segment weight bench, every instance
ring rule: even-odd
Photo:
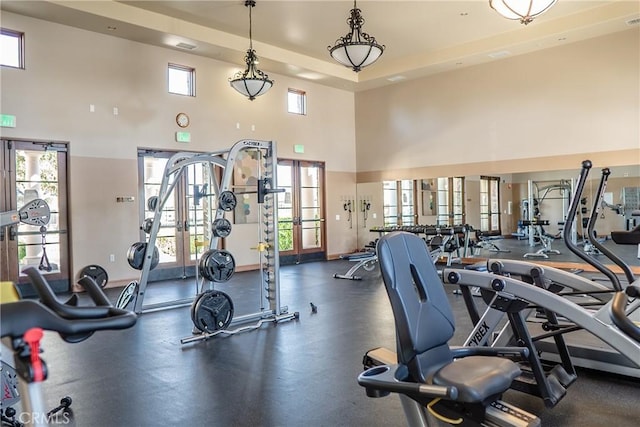
[[[611,234],[612,239],[615,243],[625,245],[629,245],[640,244],[640,224],[633,229],[629,231],[612,231]]]
[[[381,237],[376,250],[383,279],[394,315],[397,347],[395,358],[392,351],[374,350],[365,355],[365,365],[370,359],[369,368],[358,376],[358,383],[365,388],[368,397],[382,397],[398,392],[409,426],[429,426],[433,418],[451,424],[472,425],[525,426],[529,427],[540,426],[540,421],[536,416],[500,401],[500,395],[510,388],[512,381],[522,373],[517,364],[510,359],[526,359],[529,353],[527,348],[513,347],[450,347],[447,342],[455,335],[454,317],[443,286],[424,241],[411,233],[395,232]]]
[[[640,224],[633,229],[629,231],[612,231],[611,234],[612,239],[616,244],[631,245],[638,245],[638,251],[637,258],[640,259]]]
[[[503,239],[502,235],[498,234],[494,232],[489,232],[475,231],[476,239],[475,248],[488,250],[492,252],[503,253],[510,253],[510,250],[500,249],[494,242],[494,241]]]
[[[333,277],[335,278],[351,280],[362,280],[362,276],[354,275],[361,268],[368,272],[373,271],[377,262],[377,254],[373,251],[367,251],[365,252],[359,252],[340,256],[341,259],[357,263],[344,274],[334,274]]]
[[[561,251],[551,248],[551,244],[558,237],[546,232],[542,226],[543,225],[538,225],[539,229],[538,237],[543,247],[535,252],[525,253],[523,257],[525,258],[534,257],[539,257],[543,258],[548,259],[548,254],[555,254],[559,255]]]

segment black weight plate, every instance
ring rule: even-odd
[[[132,281],[122,290],[116,302],[115,307],[119,309],[126,309],[129,303],[134,297],[137,292],[138,282],[136,281]]]
[[[158,197],[156,196],[151,196],[147,201],[147,209],[150,211],[155,211],[158,203]]]
[[[127,255],[127,261],[131,267],[137,270],[142,270],[144,263],[144,257],[147,245],[147,242],[135,242],[129,249]],[[152,270],[158,265],[159,261],[159,252],[157,248],[158,247],[154,247],[150,269]]]
[[[237,203],[237,199],[235,195],[232,191],[227,190],[220,193],[219,200],[218,204],[221,209],[225,211],[231,211],[236,208]]]
[[[219,250],[213,249],[204,253],[199,264],[199,271],[202,277],[209,281],[222,282],[226,282],[231,278],[235,271],[235,261],[231,253],[225,250]]]
[[[196,315],[196,308],[198,305],[199,300],[206,294],[204,293],[203,293],[196,296],[191,306],[190,310],[190,314],[192,322],[193,322],[195,326],[197,322]]]
[[[194,305],[194,313],[195,320],[194,324],[197,329],[204,332],[209,332],[226,329],[232,321],[234,308],[231,298],[223,292],[213,290],[205,292],[198,297]]]
[[[108,275],[105,269],[98,265],[88,265],[82,269],[80,273],[80,277],[88,276],[94,280],[100,287],[104,288],[108,282]]]
[[[232,225],[231,225],[230,221],[225,218],[219,218],[213,221],[212,227],[212,231],[214,236],[224,238],[229,236],[231,232]]]
[[[141,227],[139,228],[147,234],[149,234],[153,225],[153,220],[152,218],[148,218],[143,221]]]

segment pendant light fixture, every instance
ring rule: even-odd
[[[353,71],[358,72],[363,68],[375,62],[383,53],[385,46],[377,43],[375,38],[362,31],[362,27],[365,21],[361,14],[361,10],[357,8],[355,0],[354,5],[350,12],[347,22],[350,28],[350,32],[345,36],[339,38],[334,46],[328,46],[331,57],[340,63],[353,69]]]
[[[489,0],[490,6],[505,18],[515,20],[520,20],[521,23],[527,25],[536,17],[542,14],[554,5],[557,0]]]
[[[274,82],[267,77],[269,76],[257,68],[258,58],[252,46],[252,16],[251,12],[256,3],[255,0],[245,0],[245,6],[249,8],[249,35],[250,45],[245,57],[246,69],[242,72],[238,72],[229,80],[232,88],[252,100],[259,96],[265,94],[272,87]]]

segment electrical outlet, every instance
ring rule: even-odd
[[[114,254],[110,254],[109,257],[110,262],[115,262],[115,256]]]

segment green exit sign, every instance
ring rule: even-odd
[[[0,126],[2,127],[15,128],[16,126],[16,116],[12,115],[5,114],[1,114],[0,117]]]
[[[297,153],[304,153],[304,145],[300,144],[295,144],[294,147],[294,152]]]
[[[190,132],[176,132],[176,142],[186,143],[190,142],[191,138],[190,137]]]

